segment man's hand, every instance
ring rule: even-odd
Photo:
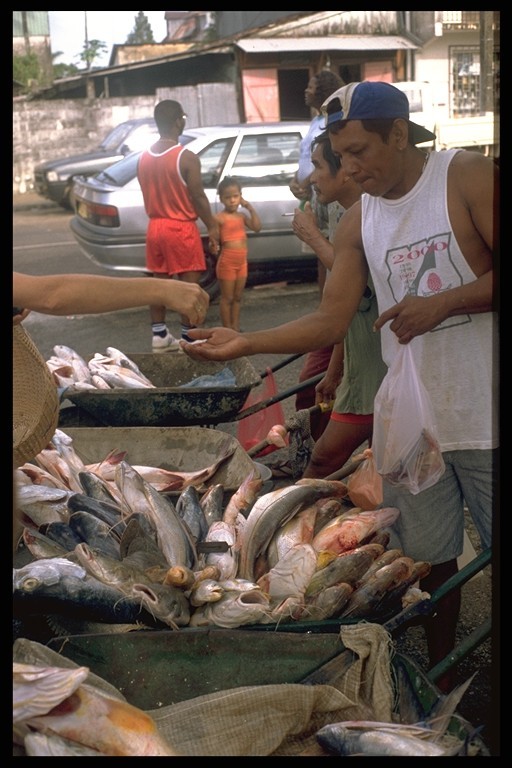
[[[429,297],[406,296],[403,300],[383,312],[374,323],[374,331],[380,330],[385,323],[391,321],[389,327],[396,335],[400,344],[407,344],[416,336],[421,335],[431,330],[442,322],[446,318],[446,314],[443,310],[442,297],[435,296]]]
[[[201,325],[205,320],[209,306],[209,295],[198,284],[182,281],[170,280],[162,281],[168,291],[168,298],[165,303],[167,307],[186,317],[191,325]]]
[[[190,357],[197,360],[206,360],[221,361],[235,359],[250,354],[250,346],[244,335],[226,327],[216,327],[207,329],[192,329],[186,332],[194,341],[190,343],[181,340],[180,345],[184,352]]]

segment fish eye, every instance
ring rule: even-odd
[[[39,585],[39,580],[34,577],[27,577],[23,582],[23,587],[24,591],[30,592],[37,588]]]

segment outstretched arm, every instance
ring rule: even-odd
[[[208,294],[196,284],[150,277],[137,278],[101,276],[86,274],[69,274],[36,276],[13,272],[13,305],[23,309],[25,314],[15,319],[20,320],[26,315],[26,310],[31,310],[50,315],[83,314],[93,314],[114,311],[127,308],[154,305],[162,305],[188,317],[193,325],[204,321],[209,304]]]

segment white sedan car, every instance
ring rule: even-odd
[[[214,211],[222,209],[216,190],[221,179],[226,175],[238,177],[244,197],[254,205],[260,215],[262,226],[260,233],[248,232],[249,286],[279,281],[310,282],[317,279],[317,258],[294,234],[291,225],[291,215],[299,203],[289,189],[289,184],[297,168],[300,142],[309,129],[309,122],[281,122],[277,123],[254,123],[187,129],[179,140],[200,157],[204,188]],[[70,222],[72,232],[83,252],[91,261],[107,270],[145,272],[145,238],[148,221],[136,172],[140,152],[135,152],[92,177],[77,177],[74,182],[75,213]],[[202,221],[197,222],[203,237],[208,266],[201,283],[213,299],[218,292],[215,275],[215,261],[208,251],[206,233]]]

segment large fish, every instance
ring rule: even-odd
[[[13,671],[15,694],[22,676],[24,689],[31,687],[31,691],[22,693],[26,702],[29,697],[35,702],[41,695],[41,689],[62,690],[60,701],[43,712],[23,718],[22,722],[31,729],[60,736],[96,750],[106,756],[176,756],[175,752],[160,734],[154,720],[145,712],[86,683],[75,685],[71,694],[67,694],[61,682],[58,687],[54,679],[63,677],[60,668],[14,664]],[[78,668],[82,676],[87,668]]]
[[[354,589],[350,584],[341,582],[325,588],[313,597],[306,600],[301,618],[313,621],[321,621],[332,618],[337,618],[340,614],[347,603]]]
[[[162,622],[173,628],[187,625],[190,617],[188,602],[182,591],[171,586],[158,584],[154,582],[140,569],[126,560],[118,561],[98,551],[92,550],[87,544],[83,543],[75,547],[75,553],[80,563],[89,573],[103,583],[112,585],[126,596],[138,602],[153,618]]]
[[[13,599],[15,615],[46,614],[63,614],[70,618],[110,623],[134,623],[139,621],[151,626],[156,626],[151,616],[141,609],[140,602],[128,598],[112,585],[103,583],[87,572],[80,564],[61,557],[54,557],[31,562],[19,569],[13,568]]]
[[[313,538],[314,530],[314,524],[317,512],[317,506],[314,504],[303,509],[277,531],[272,538],[268,547],[267,556],[267,562],[270,569],[274,567],[281,558],[294,546],[300,544],[310,544]]]
[[[350,584],[354,587],[356,583],[368,569],[376,558],[382,555],[383,549],[381,545],[369,545],[362,545],[362,546],[338,555],[324,567],[315,571],[305,591],[306,597],[312,598],[328,587],[338,583],[345,582]]]
[[[55,488],[44,485],[37,485],[29,484],[20,486],[16,490],[16,505],[19,510],[31,520],[34,525],[39,526],[43,524],[56,521],[65,522],[69,519],[69,510],[67,504],[69,499],[73,492],[68,489]]]
[[[235,578],[238,572],[239,558],[239,552],[237,546],[237,532],[234,526],[222,520],[212,523],[205,538],[205,542],[226,542],[228,546],[227,550],[223,552],[211,552],[205,555],[204,561],[207,566],[215,566],[219,568],[220,574],[220,579],[228,579]]]
[[[425,740],[432,737],[432,731],[426,727],[367,721],[349,721],[345,722],[332,723],[321,728],[316,734],[317,741],[332,755],[347,756],[402,756],[406,757],[427,756],[446,756],[450,754],[444,748],[430,740]]]
[[[66,557],[68,553],[66,549],[57,542],[46,536],[36,529],[25,527],[22,534],[23,543],[30,552],[34,559],[44,559],[56,557]]]
[[[398,509],[393,507],[388,507],[375,510],[361,512],[352,516],[343,515],[327,523],[315,536],[312,542],[313,547],[318,551],[327,550],[338,554],[355,548],[360,545],[363,540],[379,529],[392,525],[396,520],[400,513]]]
[[[199,493],[195,487],[191,485],[184,489],[180,494],[176,502],[175,507],[178,514],[188,527],[193,537],[195,543],[203,541],[207,534],[209,526],[200,503],[200,498]]]
[[[122,516],[122,509],[119,505],[105,501],[100,501],[85,494],[80,494],[76,493],[69,496],[67,504],[70,513],[78,511],[85,511],[92,514],[100,520],[109,525],[113,535],[120,539],[122,534],[126,527],[126,523]]]
[[[99,550],[108,555],[117,559],[121,559],[120,553],[119,540],[117,536],[113,535],[111,526],[98,518],[95,515],[83,510],[78,510],[70,515],[68,524],[72,531],[91,547]]]
[[[303,597],[307,586],[315,570],[317,557],[315,551],[311,545],[307,543],[301,544],[299,543],[289,549],[270,571],[260,578],[257,583],[270,597],[273,602],[280,601],[288,597]]]
[[[251,508],[256,500],[257,495],[263,484],[261,478],[255,470],[251,470],[242,482],[238,489],[233,493],[228,502],[224,511],[222,518],[225,522],[239,527],[244,524],[245,519],[248,515]]]
[[[207,622],[223,628],[234,628],[249,624],[258,624],[270,613],[270,605],[269,598],[258,588],[244,591],[225,591],[219,601],[208,603],[202,607]]]
[[[331,496],[341,498],[347,495],[347,486],[339,481],[313,480],[309,482],[300,481],[294,485],[272,491],[259,497],[252,507],[242,531],[239,570],[238,576],[254,581],[256,558],[264,553],[277,529],[286,523],[303,508],[310,505],[319,499]]]
[[[122,461],[118,466],[116,472],[116,483],[123,495],[128,506],[135,512],[139,512],[147,516],[157,532],[158,544],[167,560],[169,566],[182,565],[195,569],[197,563],[197,554],[193,538],[188,528],[180,518],[171,500],[157,492],[127,461]]]
[[[369,581],[356,589],[352,595],[341,615],[344,618],[359,618],[371,616],[382,600],[386,592],[408,577],[411,573],[413,562],[409,557],[399,557],[389,564],[380,568]]]
[[[212,523],[222,520],[224,509],[223,503],[224,493],[224,486],[219,483],[210,485],[202,495],[200,499],[201,509],[202,507],[208,526],[210,527]]]

